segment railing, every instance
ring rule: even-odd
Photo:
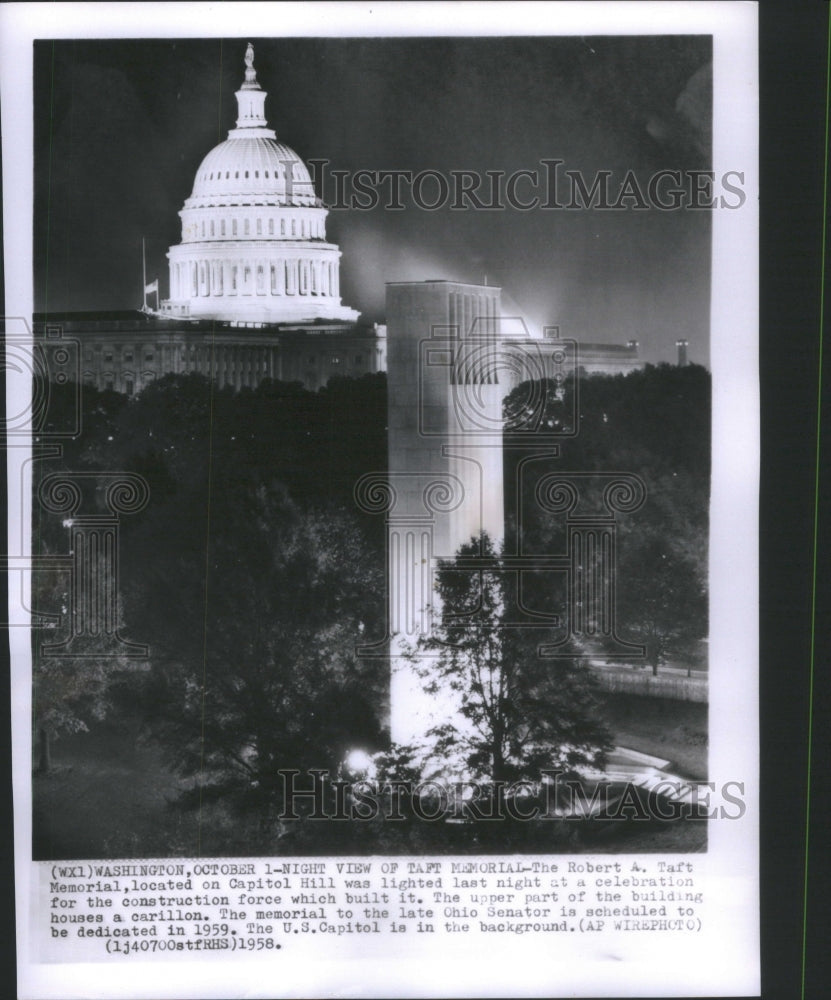
[[[708,703],[708,682],[706,678],[698,677],[690,677],[659,673],[654,676],[650,667],[640,668],[626,667],[618,669],[608,669],[593,667],[592,672],[604,689],[612,692],[696,702]]]

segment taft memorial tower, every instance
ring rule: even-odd
[[[572,640],[601,640],[619,656],[641,656],[642,649],[618,638],[616,633],[614,560],[617,514],[636,510],[645,500],[645,490],[637,475],[556,471],[561,440],[579,433],[578,372],[585,369],[579,345],[548,328],[542,337],[530,337],[522,319],[502,317],[500,288],[441,280],[387,284],[388,473],[363,477],[355,495],[362,507],[386,513],[388,548],[388,647],[392,670],[390,729],[394,742],[417,744],[432,725],[458,715],[454,705],[427,696],[412,660],[419,638],[430,634],[435,617],[441,613],[434,585],[438,561],[453,559],[460,547],[486,532],[498,547],[505,537],[504,448],[522,448],[510,487],[518,511],[524,496],[532,496],[542,509],[563,519],[565,546],[561,552],[544,555],[506,550],[502,565],[521,579],[525,572],[551,574],[565,580],[567,599],[563,615],[542,609],[530,610],[535,624],[551,631],[538,649],[541,656],[574,656]],[[545,395],[570,381],[575,388],[570,397],[573,411],[561,429],[545,423]],[[519,384],[525,395],[508,421],[503,418],[503,400]],[[464,570],[476,573],[476,555]],[[600,510],[591,500],[602,497]]]
[[[387,284],[388,377],[388,561],[391,676],[391,735],[400,743],[419,738],[434,718],[434,706],[401,654],[405,647],[429,632],[436,599],[433,586],[436,559],[451,559],[460,545],[485,531],[498,542],[504,534],[502,435],[502,400],[505,390],[499,379],[500,288],[438,280]]]

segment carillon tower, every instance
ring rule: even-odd
[[[637,475],[617,472],[573,472],[559,468],[560,442],[579,431],[578,387],[571,395],[571,411],[563,427],[544,421],[548,388],[574,382],[582,365],[576,341],[560,339],[554,327],[541,338],[530,338],[522,320],[502,316],[500,288],[440,280],[387,284],[388,471],[384,476],[364,477],[355,495],[363,509],[386,514],[388,549],[388,634],[385,640],[392,666],[390,728],[394,742],[418,744],[431,726],[451,720],[460,727],[460,702],[448,693],[438,700],[426,692],[413,659],[429,658],[431,653],[417,650],[419,638],[429,635],[441,610],[434,584],[440,561],[454,559],[460,547],[486,533],[499,549],[505,534],[503,463],[504,447],[522,448],[512,484],[511,508],[520,513],[529,498],[563,526],[564,548],[553,552],[526,551],[520,532],[501,563],[516,580],[520,596],[525,573],[566,589],[562,607],[530,606],[523,599],[509,612],[519,624],[538,629],[538,656],[573,658],[582,644],[603,641],[605,649],[621,657],[642,657],[643,649],[617,637],[615,610],[616,519],[639,508],[646,499],[645,486]],[[520,384],[526,389],[509,419],[503,413],[503,400]],[[490,564],[480,555],[467,556],[462,572],[475,574]]]
[[[389,652],[391,660],[391,733],[395,741],[406,743],[417,739],[451,707],[445,703],[437,706],[402,654],[422,636],[430,633],[433,614],[440,614],[433,586],[438,559],[452,559],[460,545],[485,532],[498,544],[504,532],[502,433],[502,400],[508,388],[501,368],[500,325],[500,288],[439,280],[413,283],[392,283],[387,285],[388,377],[389,403],[387,497],[389,608]]]

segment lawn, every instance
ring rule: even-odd
[[[604,693],[606,721],[612,731],[614,744],[670,760],[667,770],[682,777],[706,781],[708,773],[708,704],[671,700],[616,693]]]
[[[164,767],[158,747],[141,744],[138,725],[123,717],[118,723],[100,723],[90,731],[58,739],[53,746],[53,769],[49,775],[34,775],[33,780],[34,857],[52,859],[73,858],[170,856],[178,847],[183,855],[196,852],[197,824],[195,816],[170,807],[169,803],[179,789],[181,781]]]

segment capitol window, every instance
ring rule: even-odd
[[[280,227],[280,229],[281,235],[285,236],[286,230],[285,220],[281,220]]]
[[[237,234],[237,220],[235,219],[233,220],[232,221],[232,233],[235,237]]]
[[[245,235],[249,235],[250,231],[250,226],[249,219],[246,218],[244,221],[244,233]]]
[[[210,234],[212,238],[215,234],[215,224],[213,220],[212,220],[210,224]]]
[[[256,231],[257,235],[261,235],[262,231],[262,223],[261,219],[258,218],[256,221]]]
[[[221,230],[221,235],[224,236],[226,235],[226,229],[225,220],[223,219],[220,224]]]
[[[273,235],[274,231],[274,221],[273,219],[269,219],[268,227],[269,235]]]

